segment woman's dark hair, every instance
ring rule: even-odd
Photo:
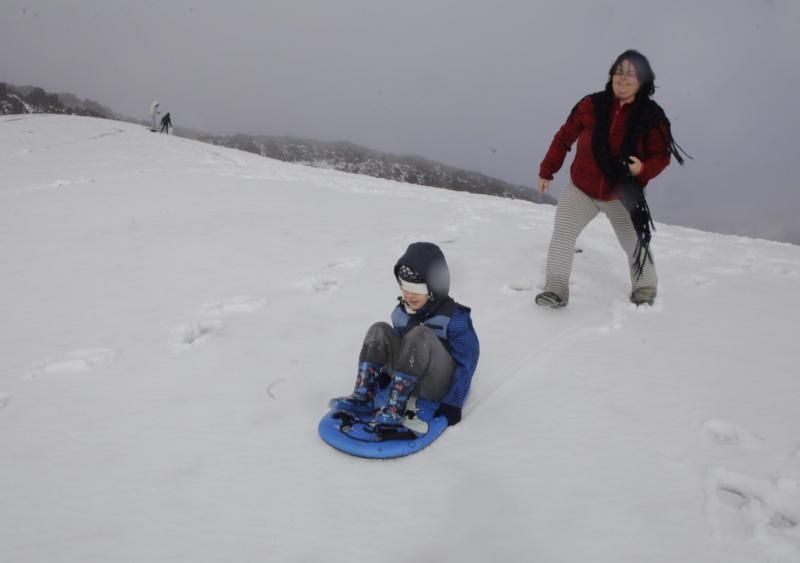
[[[681,164],[685,163],[680,153],[682,149],[675,143],[671,133],[671,125],[663,110],[651,97],[655,90],[655,74],[647,58],[639,52],[631,49],[618,56],[609,70],[609,78],[604,90],[591,95],[595,108],[596,121],[592,139],[592,151],[596,162],[603,173],[613,184],[618,184],[630,176],[626,162],[628,156],[636,154],[639,141],[645,137],[648,131],[655,129],[660,133],[667,151]],[[613,155],[609,143],[610,114],[614,98],[612,84],[613,76],[626,59],[636,68],[640,87],[632,103],[619,155]],[[643,154],[638,156],[645,159],[648,154]]]
[[[614,74],[620,69],[622,62],[626,60],[630,62],[636,70],[637,76],[640,83],[640,89],[636,97],[642,96],[651,97],[655,92],[655,74],[648,60],[643,54],[636,50],[630,49],[620,54],[609,69],[609,78],[606,87],[606,91],[611,91],[611,85]]]

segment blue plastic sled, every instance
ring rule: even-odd
[[[408,417],[406,426],[396,429],[383,429],[374,427],[369,424],[370,416],[359,416],[348,412],[338,411],[329,411],[321,420],[318,427],[319,434],[323,441],[339,451],[362,458],[385,459],[401,457],[413,454],[425,448],[438,438],[447,427],[447,420],[444,416],[432,417],[440,403],[417,398],[416,405],[410,405],[413,415]]]

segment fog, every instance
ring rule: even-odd
[[[158,99],[175,124],[216,133],[287,134],[324,140],[346,140],[383,151],[414,154],[533,187],[547,146],[574,104],[584,95],[603,88],[611,62],[625,49],[636,48],[649,57],[657,76],[656,98],[670,117],[676,139],[694,158],[683,168],[674,163],[650,185],[649,196],[655,220],[710,230],[800,243],[800,230],[794,217],[800,206],[800,189],[790,170],[798,151],[793,142],[799,119],[793,100],[800,85],[800,3],[793,0],[628,1],[503,1],[474,3],[443,0],[393,2],[346,0],[299,0],[279,2],[180,0],[161,2],[5,0],[0,27],[0,81],[91,98],[126,116],[146,119],[151,102]],[[554,196],[568,180],[568,161],[554,182]]]

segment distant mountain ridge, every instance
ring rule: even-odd
[[[408,183],[530,201],[538,203],[555,204],[557,200],[546,194],[541,194],[533,188],[513,184],[476,172],[449,166],[417,156],[397,155],[376,151],[348,142],[327,142],[289,137],[237,135],[229,136],[201,135],[196,138],[216,145],[234,148],[279,160],[299,163],[318,168],[325,168]]]
[[[78,115],[105,118],[115,117],[114,113],[96,102],[89,100],[83,100],[71,94],[49,94],[42,88],[31,86],[15,86],[0,82],[0,115],[31,113],[44,113]]]
[[[255,136],[240,134],[224,137],[177,127],[176,134],[216,145],[242,150],[278,160],[297,163],[319,168],[326,168],[408,183],[555,205],[556,200],[547,194],[541,194],[533,188],[509,183],[474,171],[468,171],[416,156],[397,155],[376,151],[348,142],[326,142],[282,136]],[[16,86],[0,82],[0,114],[48,113],[77,115],[117,119],[146,125],[143,121],[122,117],[95,101],[82,99],[68,93],[50,94],[41,88],[32,86]]]

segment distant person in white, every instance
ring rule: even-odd
[[[151,111],[150,109],[151,117],[151,131],[158,131],[157,127],[158,123],[158,116],[160,115],[160,111],[159,107],[160,105],[158,101],[154,101],[151,106]]]

